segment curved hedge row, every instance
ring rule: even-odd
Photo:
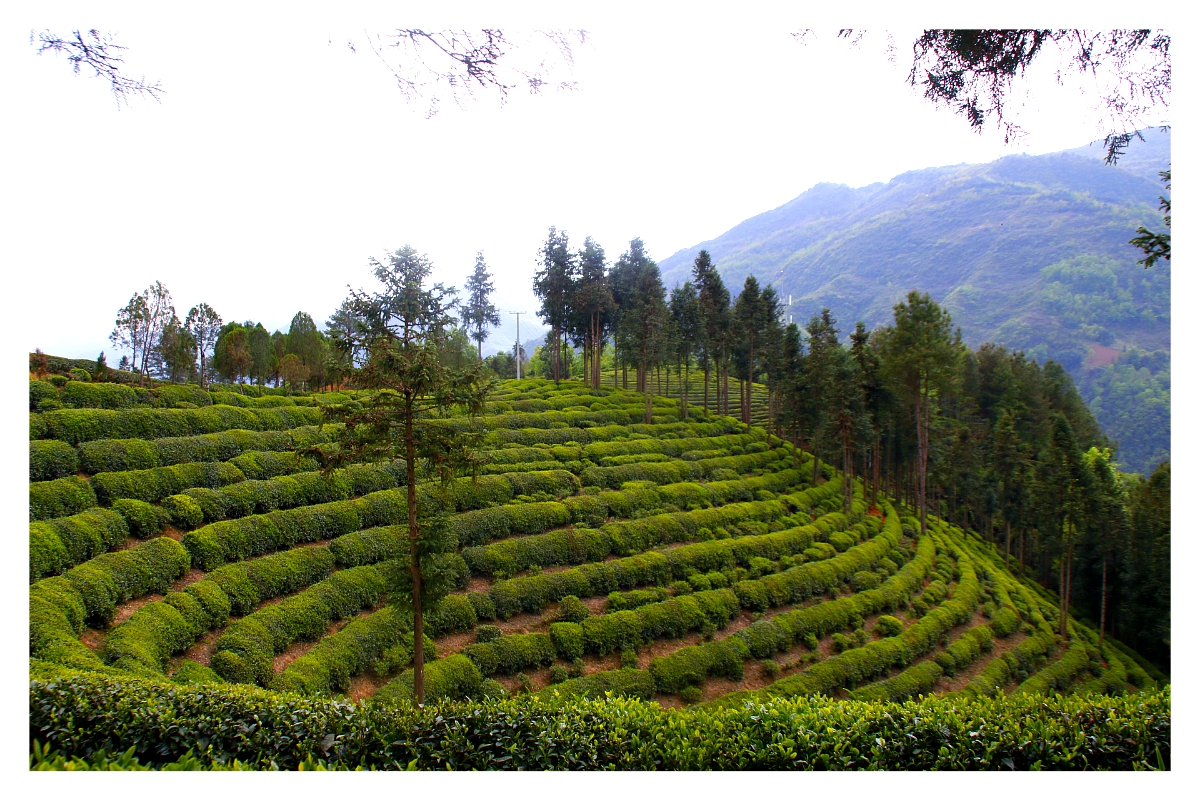
[[[231,624],[217,641],[209,666],[220,676],[229,682],[268,684],[274,675],[273,658],[299,639],[317,638],[327,631],[332,622],[376,605],[382,600],[389,584],[388,570],[404,567],[396,562],[385,562],[378,566],[363,566],[340,571],[279,603],[262,608]]]
[[[322,411],[315,407],[293,407],[250,409],[219,405],[193,409],[132,408],[115,410],[99,409],[66,409],[30,415],[30,439],[56,439],[75,444],[100,439],[151,439],[213,433],[235,429],[260,430],[285,430],[305,425],[319,424],[322,420]]]
[[[749,519],[774,520],[784,516],[793,506],[782,499],[731,504],[708,509],[655,515],[638,520],[607,523],[598,530],[559,531],[506,540],[484,546],[463,548],[462,555],[475,575],[514,574],[534,566],[549,566],[599,561],[610,555],[630,555],[642,552],[657,545],[693,539],[703,527],[712,528]]]
[[[322,432],[319,426],[302,426],[289,430],[273,430],[261,431],[237,429],[192,436],[168,437],[149,440],[139,439],[102,439],[84,442],[78,446],[79,469],[90,474],[101,472],[116,472],[195,462],[228,461],[247,454],[281,453],[328,440],[332,432]],[[263,478],[272,475],[250,474],[255,471],[252,461],[246,464],[236,464],[248,477]]]
[[[29,487],[29,521],[46,520],[75,514],[98,505],[98,498],[88,481],[76,476],[72,476],[41,482],[31,483]]]
[[[748,699],[827,692],[840,687],[860,684],[896,665],[909,665],[916,657],[932,649],[947,631],[971,618],[979,602],[980,587],[969,557],[961,553],[957,561],[961,576],[954,598],[943,602],[897,636],[878,640],[817,663],[801,673],[778,680],[762,690],[730,694],[713,702],[725,705],[743,702]]]
[[[31,482],[52,480],[72,475],[79,471],[78,451],[68,443],[55,440],[38,440],[29,442],[29,478]]]
[[[168,496],[195,487],[217,488],[245,481],[246,476],[237,466],[229,462],[197,462],[140,470],[116,472],[102,472],[92,475],[90,481],[101,503],[110,504],[116,500],[129,498],[151,503],[159,502]]]
[[[56,575],[73,566],[83,563],[124,543],[129,534],[129,528],[124,516],[113,510],[94,508],[79,514],[41,522],[31,522],[29,526],[29,565],[31,582],[50,575]]]

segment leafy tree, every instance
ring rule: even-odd
[[[195,340],[200,363],[199,376],[200,387],[206,387],[208,380],[208,359],[213,351],[223,323],[220,316],[206,303],[200,303],[190,309],[184,323],[186,328]]]
[[[680,414],[682,419],[688,419],[687,403],[690,390],[690,361],[699,341],[702,327],[699,306],[695,289],[692,283],[688,281],[672,290],[669,307],[671,322],[673,353],[677,367],[677,373],[681,381],[680,404]]]
[[[162,367],[162,376],[173,382],[185,382],[196,370],[196,343],[194,337],[174,314],[164,329],[157,348],[158,357]]]
[[[871,439],[870,449],[871,479],[871,505],[876,505],[881,475],[882,449],[882,432],[893,409],[894,400],[887,387],[878,350],[878,342],[873,345],[864,323],[859,320],[851,337],[851,353],[858,367],[859,388],[862,396],[862,402]]]
[[[870,427],[864,404],[858,364],[853,355],[838,343],[829,352],[827,391],[823,399],[824,414],[821,424],[839,444],[842,456],[843,490],[843,512],[850,514],[853,497],[853,456],[858,442],[867,438]]]
[[[266,380],[275,372],[274,351],[271,345],[270,335],[261,323],[254,323],[247,321],[243,325],[247,332],[248,340],[248,346],[251,356],[252,362],[249,372],[250,377],[259,385],[263,385]]]
[[[573,292],[573,284],[578,267],[575,253],[570,252],[568,234],[551,227],[541,251],[542,269],[536,273],[533,286],[535,294],[543,301],[537,315],[551,327],[545,344],[550,353],[549,363],[557,386],[562,375],[562,336],[570,324],[570,299]]]
[[[149,323],[146,299],[143,294],[135,293],[127,304],[118,311],[114,329],[110,334],[109,339],[117,348],[130,350],[133,354],[128,366],[131,370],[138,371],[139,355],[145,356],[143,348],[146,341],[146,333]]]
[[[277,330],[271,334],[271,344],[274,355],[274,360],[275,368],[272,376],[276,387],[279,387],[281,379],[280,365],[287,354],[287,337],[283,332]]]
[[[764,334],[764,307],[757,280],[751,275],[746,278],[742,291],[735,302],[732,313],[734,324],[738,333],[734,350],[734,360],[739,386],[739,405],[742,422],[748,425],[750,421],[750,390],[758,369],[759,348]]]
[[[923,536],[927,529],[927,476],[930,442],[929,434],[936,402],[951,389],[961,360],[961,339],[958,333],[951,337],[951,316],[926,295],[915,291],[908,293],[907,302],[894,305],[895,323],[885,331],[883,338],[884,361],[898,393],[913,411],[917,435],[917,503]]]
[[[287,386],[293,389],[302,385],[309,380],[310,374],[300,357],[293,353],[287,353],[278,363],[277,367],[278,373]]]
[[[418,497],[418,477],[437,479],[432,491],[445,502],[453,475],[473,466],[478,435],[444,423],[454,414],[476,415],[483,409],[488,387],[479,361],[463,367],[447,364],[443,357],[453,331],[454,290],[441,284],[427,285],[433,263],[407,244],[387,257],[385,263],[372,258],[369,263],[382,288],[374,292],[351,292],[351,303],[356,316],[364,322],[361,343],[368,349],[367,363],[355,373],[355,384],[374,391],[360,403],[328,406],[328,417],[345,423],[335,448],[319,449],[326,470],[363,459],[404,458],[409,544],[409,569],[399,574],[389,597],[411,607],[414,618],[414,694],[418,704],[424,703],[424,616],[452,589],[450,563],[457,542],[431,496]]]
[[[328,349],[323,336],[310,315],[302,311],[295,314],[290,325],[286,341],[286,352],[298,356],[308,371],[310,387],[317,388],[323,385],[326,373],[326,360]]]
[[[645,422],[651,423],[653,383],[649,378],[651,370],[665,361],[667,353],[669,313],[664,297],[664,289],[657,264],[646,255],[641,239],[636,238],[630,241],[630,248],[620,259],[624,269],[636,270],[632,290],[624,299],[625,303],[617,336],[620,348],[631,356],[638,369],[638,389],[645,395]]]
[[[1043,503],[1044,518],[1059,555],[1060,635],[1067,637],[1067,622],[1071,596],[1072,570],[1076,546],[1088,520],[1088,508],[1092,487],[1092,474],[1086,467],[1075,434],[1065,416],[1057,412],[1052,416],[1050,437],[1039,464],[1040,470],[1038,481]]]
[[[728,356],[730,333],[730,296],[706,249],[701,250],[693,264],[693,281],[697,290],[702,331],[700,356],[705,375],[704,405],[707,413],[709,406],[708,393],[710,365],[718,372],[717,395],[717,413],[728,413],[727,399],[728,389]],[[721,378],[723,374],[725,391],[721,391]]]
[[[836,375],[835,363],[840,346],[836,321],[826,307],[820,314],[813,317],[806,329],[807,333],[808,352],[804,362],[803,390],[807,397],[799,402],[807,413],[799,416],[810,432],[814,459],[812,483],[816,487],[820,474],[820,451],[825,439],[826,428],[823,424],[827,416],[826,399],[835,389]]]
[[[478,358],[482,361],[482,343],[487,339],[487,329],[501,324],[498,309],[492,304],[490,299],[494,289],[494,284],[481,251],[476,254],[475,270],[468,278],[465,285],[467,297],[462,314],[462,323],[469,333],[471,339],[476,342]]]
[[[613,323],[614,302],[611,286],[606,273],[605,251],[590,236],[584,239],[584,248],[577,254],[578,279],[575,283],[570,302],[572,313],[571,327],[584,353],[586,383],[592,388],[600,389],[601,358],[605,342]]]
[[[636,251],[631,243],[630,251],[622,255],[612,267],[608,275],[608,281],[612,303],[611,327],[614,333],[614,388],[616,384],[616,365],[621,365],[623,388],[628,388],[626,371],[633,358],[621,333],[626,320],[627,315],[636,303],[637,285],[645,261],[640,239],[638,243]],[[636,388],[642,390],[641,377],[639,372]]]
[[[253,358],[250,351],[248,333],[242,325],[235,323],[228,323],[222,330],[214,349],[213,365],[215,369],[231,383],[236,385],[240,383],[242,378],[248,376],[253,365]]]

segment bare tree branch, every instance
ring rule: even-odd
[[[461,108],[464,99],[474,99],[477,91],[497,91],[503,105],[510,91],[523,85],[534,95],[549,85],[561,90],[577,89],[576,82],[553,77],[560,68],[570,71],[574,64],[572,48],[575,39],[581,44],[586,41],[586,30],[535,31],[534,42],[516,44],[499,29],[426,31],[421,29],[400,29],[385,37],[364,32],[368,46],[393,75],[402,94],[407,101],[428,100],[427,119],[437,113],[441,100],[440,91],[444,86]],[[535,61],[514,62],[513,51],[533,52],[539,39],[548,51]],[[388,57],[392,50],[399,51],[398,63],[393,63]],[[355,43],[348,40],[347,45],[352,52],[358,52]]]
[[[86,37],[77,30],[72,31],[71,38],[64,38],[49,31],[30,32],[30,44],[38,43],[37,55],[47,52],[65,53],[76,75],[85,64],[94,71],[94,77],[101,77],[109,82],[118,106],[129,105],[130,96],[147,96],[160,103],[159,95],[165,92],[159,83],[148,84],[145,78],[133,79],[121,74],[120,69],[124,61],[119,52],[127,48],[115,44],[111,34],[100,34],[98,30],[90,29]]]

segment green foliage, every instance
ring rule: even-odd
[[[74,476],[29,484],[29,520],[43,520],[72,515],[97,505],[97,497],[87,480]]]
[[[50,481],[75,474],[79,468],[77,450],[67,443],[55,440],[36,440],[29,443],[29,452],[30,466],[29,477],[30,481]]]
[[[576,595],[568,595],[563,597],[559,600],[558,613],[558,620],[564,622],[581,622],[590,616],[590,611]]]
[[[125,520],[130,534],[136,538],[143,539],[159,534],[162,530],[164,525],[171,521],[170,513],[161,508],[135,499],[121,499],[113,503],[111,507],[113,511],[121,515]]]
[[[889,637],[899,635],[903,630],[904,626],[902,622],[894,616],[888,615],[881,615],[877,621],[875,631],[880,637]]]

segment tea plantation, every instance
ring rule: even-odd
[[[933,518],[925,537],[910,509],[881,496],[875,507],[857,482],[850,513],[843,512],[843,477],[786,442],[730,417],[698,414],[681,421],[677,401],[656,397],[650,425],[639,392],[536,380],[500,382],[481,417],[453,421],[484,432],[484,465],[477,476],[458,479],[446,505],[458,543],[455,591],[426,617],[426,707],[412,704],[412,617],[386,595],[408,549],[403,463],[364,463],[324,476],[302,449],[332,437],[320,406],[349,396],[338,392],[298,397],[174,387],[150,392],[116,384],[30,383],[30,735],[32,768],[419,769],[797,769],[1169,769],[1170,691],[1167,678],[1132,650],[1072,619],[1060,637],[1057,598],[1004,570],[1003,553],[977,535]]]

